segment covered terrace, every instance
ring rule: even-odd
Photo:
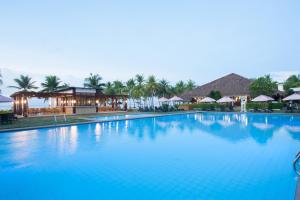
[[[10,96],[14,99],[13,110],[15,114],[25,116],[47,115],[60,114],[84,114],[95,113],[104,111],[127,110],[127,95],[106,95],[102,93],[102,92],[92,88],[68,87],[68,88],[60,90],[53,92],[42,92],[24,91],[16,92]],[[49,101],[49,106],[41,108],[30,108],[28,103],[31,98],[45,99]]]

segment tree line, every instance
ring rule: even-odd
[[[174,85],[171,85],[170,82],[165,79],[158,79],[152,75],[146,78],[142,74],[138,74],[125,82],[119,80],[104,82],[102,78],[99,74],[91,74],[84,80],[83,87],[92,88],[99,90],[108,95],[119,95],[124,94],[129,96],[129,98],[136,99],[141,101],[144,98],[151,98],[153,102],[153,97],[166,97],[168,98],[174,95],[179,95],[196,87],[195,82],[191,80],[185,82],[181,80]],[[273,80],[270,75],[266,75],[253,80],[249,88],[251,96],[257,96],[261,94],[272,96],[278,89],[278,83]],[[52,92],[69,87],[69,84],[63,83],[59,77],[55,75],[50,75],[45,77],[45,81],[41,83],[41,92]],[[32,80],[32,78],[27,75],[20,75],[20,77],[14,79],[15,85],[9,87],[24,91],[29,91],[37,89],[36,82]],[[300,75],[292,75],[283,83],[283,87],[286,93],[289,94],[293,93],[292,88],[300,87]],[[209,96],[215,97],[215,98],[220,96],[220,94],[210,94]],[[3,82],[1,72],[0,73],[0,86]]]
[[[170,84],[170,82],[165,79],[158,79],[153,75],[146,78],[142,74],[138,74],[131,78],[125,82],[119,80],[104,82],[102,77],[98,74],[91,74],[84,79],[83,86],[87,88],[93,88],[98,90],[102,92],[107,95],[128,95],[130,99],[137,100],[141,105],[141,101],[151,99],[152,103],[154,101],[154,97],[166,97],[168,98],[174,95],[179,95],[186,91],[190,91],[196,87],[195,82],[191,80],[185,81],[180,80],[174,85]],[[54,75],[50,75],[45,77],[44,81],[41,84],[41,88],[40,92],[53,92],[69,87],[69,84],[63,82],[58,76]],[[36,81],[33,81],[31,77],[27,75],[20,75],[20,77],[14,79],[15,85],[8,87],[17,89],[21,91],[30,91],[35,90],[40,88],[36,86]],[[2,82],[1,75],[0,77],[0,83]]]
[[[253,80],[249,88],[251,96],[265,95],[272,96],[277,90],[278,92],[278,83],[271,78],[270,75],[267,75],[263,76]],[[293,92],[292,88],[295,88],[300,87],[300,75],[292,75],[283,83],[283,87],[284,91],[288,94],[292,94]]]

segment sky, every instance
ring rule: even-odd
[[[6,86],[12,83],[12,79],[20,74],[27,74],[33,76],[38,83],[42,80],[45,75],[54,74],[73,85],[81,86],[83,79],[91,73],[99,73],[105,81],[117,79],[124,81],[139,73],[147,76],[153,74],[160,78],[166,78],[172,83],[181,80],[193,79],[197,84],[202,84],[233,72],[249,78],[253,78],[267,74],[274,74],[276,78],[282,80],[292,73],[300,73],[300,0],[294,0],[220,0],[200,1],[155,0],[147,1],[133,0],[119,1],[115,0],[97,1],[32,0],[20,1],[14,0],[6,1],[0,0],[0,66],[4,78],[3,93],[10,93]]]

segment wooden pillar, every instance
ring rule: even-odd
[[[17,114],[17,107],[16,102],[17,100],[15,96],[14,98],[13,109],[13,113],[16,114]]]
[[[115,108],[114,102],[114,98],[113,97],[111,98],[112,102],[112,110],[116,109]]]
[[[125,112],[126,111],[127,111],[128,108],[126,107],[128,107],[127,102],[127,98],[125,97],[123,97],[123,103],[124,107],[123,107]]]
[[[23,96],[22,99],[22,104],[23,112],[23,116],[26,117],[28,116],[28,98],[25,96]]]

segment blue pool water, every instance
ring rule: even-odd
[[[144,117],[153,116],[152,114],[122,114],[118,115],[112,115],[102,116],[98,116],[90,118],[90,119],[103,121],[110,120],[117,120],[128,119],[140,117]]]
[[[242,114],[196,113],[152,118],[90,124],[67,127],[41,129],[0,134],[0,199],[293,199],[297,181],[297,176],[293,170],[292,163],[295,155],[300,149],[300,118],[286,115]]]

